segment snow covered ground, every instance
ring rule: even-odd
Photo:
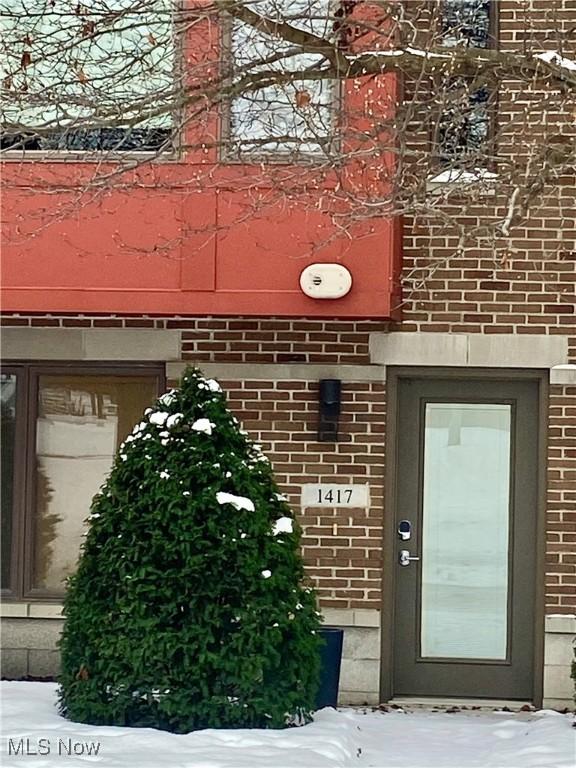
[[[364,712],[353,710],[337,711],[326,709],[317,713],[315,722],[305,727],[278,731],[254,730],[206,730],[184,735],[175,735],[153,730],[86,726],[72,723],[58,716],[56,709],[55,685],[46,683],[3,682],[1,686],[2,704],[2,741],[0,761],[4,768],[29,765],[38,768],[97,765],[107,768],[313,768],[349,766],[381,768],[537,768],[573,768],[576,764],[576,735],[570,716],[548,711],[521,714],[462,712],[452,714],[416,711]]]

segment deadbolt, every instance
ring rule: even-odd
[[[397,533],[400,540],[405,541],[410,540],[411,536],[411,525],[410,521],[406,520],[401,520],[398,524]]]

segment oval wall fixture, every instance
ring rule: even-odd
[[[343,297],[350,291],[352,284],[352,278],[351,274],[347,268],[339,264],[333,263],[316,263],[308,266],[303,270],[300,276],[300,286],[304,294],[315,299],[337,299]]]

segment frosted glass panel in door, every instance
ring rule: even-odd
[[[502,404],[463,403],[427,403],[425,413],[422,544],[421,623],[421,657],[505,659],[507,654],[508,614],[508,570],[510,483],[511,405]]]

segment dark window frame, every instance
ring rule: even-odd
[[[17,375],[13,491],[11,516],[10,573],[10,586],[0,590],[0,596],[3,601],[26,602],[62,602],[63,596],[61,592],[33,588],[34,566],[36,493],[35,470],[36,444],[36,429],[38,410],[39,377],[43,375],[146,376],[155,379],[158,397],[166,388],[165,364],[161,363],[60,361],[4,361],[1,373]]]
[[[106,127],[90,129],[69,127],[70,128],[55,129],[53,133],[45,136],[30,134],[17,134],[0,139],[0,152],[5,153],[36,153],[41,156],[53,153],[72,155],[80,154],[88,157],[105,153],[122,156],[129,155],[150,155],[174,152],[174,128],[126,128],[122,127],[112,128]],[[124,146],[127,139],[140,134],[142,141],[135,140],[132,146]],[[145,140],[145,134],[149,137],[158,134],[158,140],[148,145]],[[42,142],[54,142],[53,146],[42,146]],[[99,146],[88,146],[91,142],[96,142]],[[85,146],[73,146],[84,142]],[[64,146],[60,146],[62,141],[66,142]]]

